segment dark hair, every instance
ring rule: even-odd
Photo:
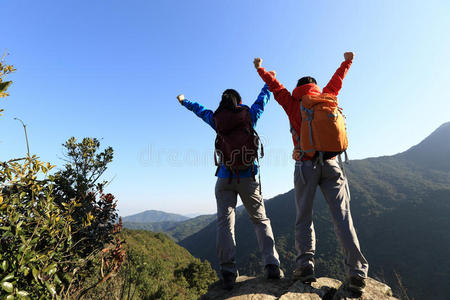
[[[317,84],[316,80],[312,77],[308,76],[304,76],[306,77],[303,77],[298,80],[297,87],[299,87],[299,86],[312,83]]]
[[[241,102],[241,97],[237,91],[233,89],[228,89],[223,92],[221,101],[217,110],[215,111],[217,111],[224,109],[235,110]]]

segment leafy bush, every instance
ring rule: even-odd
[[[73,219],[70,214],[80,204],[75,200],[68,204],[62,209],[56,204],[53,194],[53,186],[47,179],[39,180],[37,176],[45,176],[53,166],[41,162],[34,156],[25,160],[23,164],[16,161],[1,164],[0,171],[0,229],[1,233],[0,244],[0,249],[2,288],[0,296],[10,300],[16,297],[27,299],[43,299],[64,294],[73,281],[76,274],[86,261],[78,260],[72,256],[74,242],[72,238],[72,229]]]
[[[111,147],[101,153],[96,153],[100,145],[96,139],[86,138],[78,145],[73,137],[65,145],[68,150],[66,169],[49,176],[48,171],[54,167],[48,163],[40,162],[36,156],[0,163],[0,275],[1,285],[0,297],[8,299],[20,298],[31,299],[63,298],[76,295],[80,297],[90,289],[112,277],[116,274],[125,257],[125,251],[122,247],[122,241],[118,236],[122,223],[117,224],[116,202],[113,195],[103,193],[104,182],[95,184],[106,168],[106,164],[113,160]],[[85,283],[85,278],[95,270],[96,265],[101,265],[95,281],[89,287]]]

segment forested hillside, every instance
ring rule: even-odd
[[[146,230],[156,232],[163,232],[172,237],[175,241],[179,241],[199,231],[215,220],[215,214],[213,215],[203,215],[190,219],[183,221],[175,222],[171,221],[161,222],[141,223],[135,222],[124,222],[123,225],[125,228]]]
[[[395,273],[398,273],[409,292],[416,299],[426,299],[430,285],[443,287],[435,297],[442,300],[450,291],[450,261],[446,258],[450,250],[450,182],[450,168],[445,168],[445,163],[439,164],[438,161],[447,161],[449,155],[450,123],[446,123],[437,130],[420,144],[403,153],[396,155],[352,161],[346,167],[352,197],[351,205],[354,222],[357,229],[363,251],[370,264],[370,276],[386,280],[393,287],[398,286]],[[314,218],[317,240],[317,275],[344,278],[342,256],[339,249],[326,203],[319,189],[315,198]],[[293,269],[295,256],[294,243],[295,204],[293,190],[265,202],[267,211],[271,220],[283,268],[290,274]],[[238,247],[237,260],[241,273],[249,275],[262,272],[260,257],[253,228],[245,212],[237,213],[236,224],[237,231],[236,238]],[[216,224],[213,222],[205,228],[181,241],[180,244],[188,249],[195,256],[208,259],[217,268],[214,237]]]
[[[202,262],[198,259],[193,257],[187,250],[176,244],[173,240],[163,233],[156,233],[145,231],[124,229],[121,236],[126,242],[124,247],[127,252],[127,259],[118,274],[113,278],[86,295],[86,299],[177,299],[181,300],[188,299],[197,299],[206,292],[209,285],[218,278],[208,262]]]

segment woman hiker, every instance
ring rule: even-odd
[[[256,100],[250,108],[242,104],[241,97],[236,90],[228,89],[223,92],[221,102],[215,112],[207,109],[195,102],[185,99],[183,94],[176,96],[181,105],[193,112],[216,131],[217,135],[215,143],[215,160],[218,167],[216,172],[217,180],[215,188],[215,192],[217,207],[217,235],[216,246],[224,288],[229,290],[233,288],[238,274],[235,259],[236,247],[234,227],[235,223],[235,210],[237,202],[237,195],[239,195],[254,227],[265,267],[265,277],[269,279],[279,279],[285,277],[280,267],[279,257],[275,248],[275,244],[270,221],[266,215],[263,198],[260,192],[260,185],[256,176],[259,172],[257,163],[259,139],[254,129],[270,97],[270,93],[267,85],[265,85]]]

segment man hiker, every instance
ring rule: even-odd
[[[344,60],[322,92],[314,78],[307,76],[299,79],[296,87],[291,94],[272,74],[261,67],[262,61],[259,57],[254,60],[254,65],[259,75],[273,93],[276,101],[281,105],[287,114],[290,122],[294,145],[293,157],[296,161],[294,176],[296,211],[295,244],[297,254],[296,259],[296,267],[293,273],[293,278],[305,282],[315,281],[314,269],[315,235],[312,217],[313,201],[317,186],[320,187],[329,207],[338,239],[343,250],[347,279],[345,283],[349,290],[359,293],[363,292],[369,264],[361,252],[359,242],[354,228],[350,210],[350,196],[348,184],[342,165],[335,160],[337,156],[341,163],[340,154],[346,150],[348,144],[345,129],[345,122],[340,110],[337,106],[337,96],[342,86],[342,81],[352,63],[354,54],[347,51],[344,55]]]
[[[182,105],[193,112],[217,132],[215,144],[215,160],[218,167],[216,172],[217,180],[215,188],[215,192],[217,207],[217,236],[216,245],[224,288],[228,290],[232,289],[238,275],[235,259],[236,247],[234,227],[235,227],[235,210],[237,202],[237,195],[239,195],[254,227],[259,246],[262,253],[265,270],[265,277],[269,279],[279,279],[285,276],[280,268],[279,256],[275,248],[275,244],[270,221],[266,215],[264,203],[260,190],[260,185],[256,176],[259,172],[257,162],[259,140],[254,128],[271,96],[267,85],[265,85],[254,103],[250,108],[242,104],[240,94],[231,88],[224,91],[218,109],[214,112],[205,108],[200,104],[185,99],[183,94],[176,97]]]

